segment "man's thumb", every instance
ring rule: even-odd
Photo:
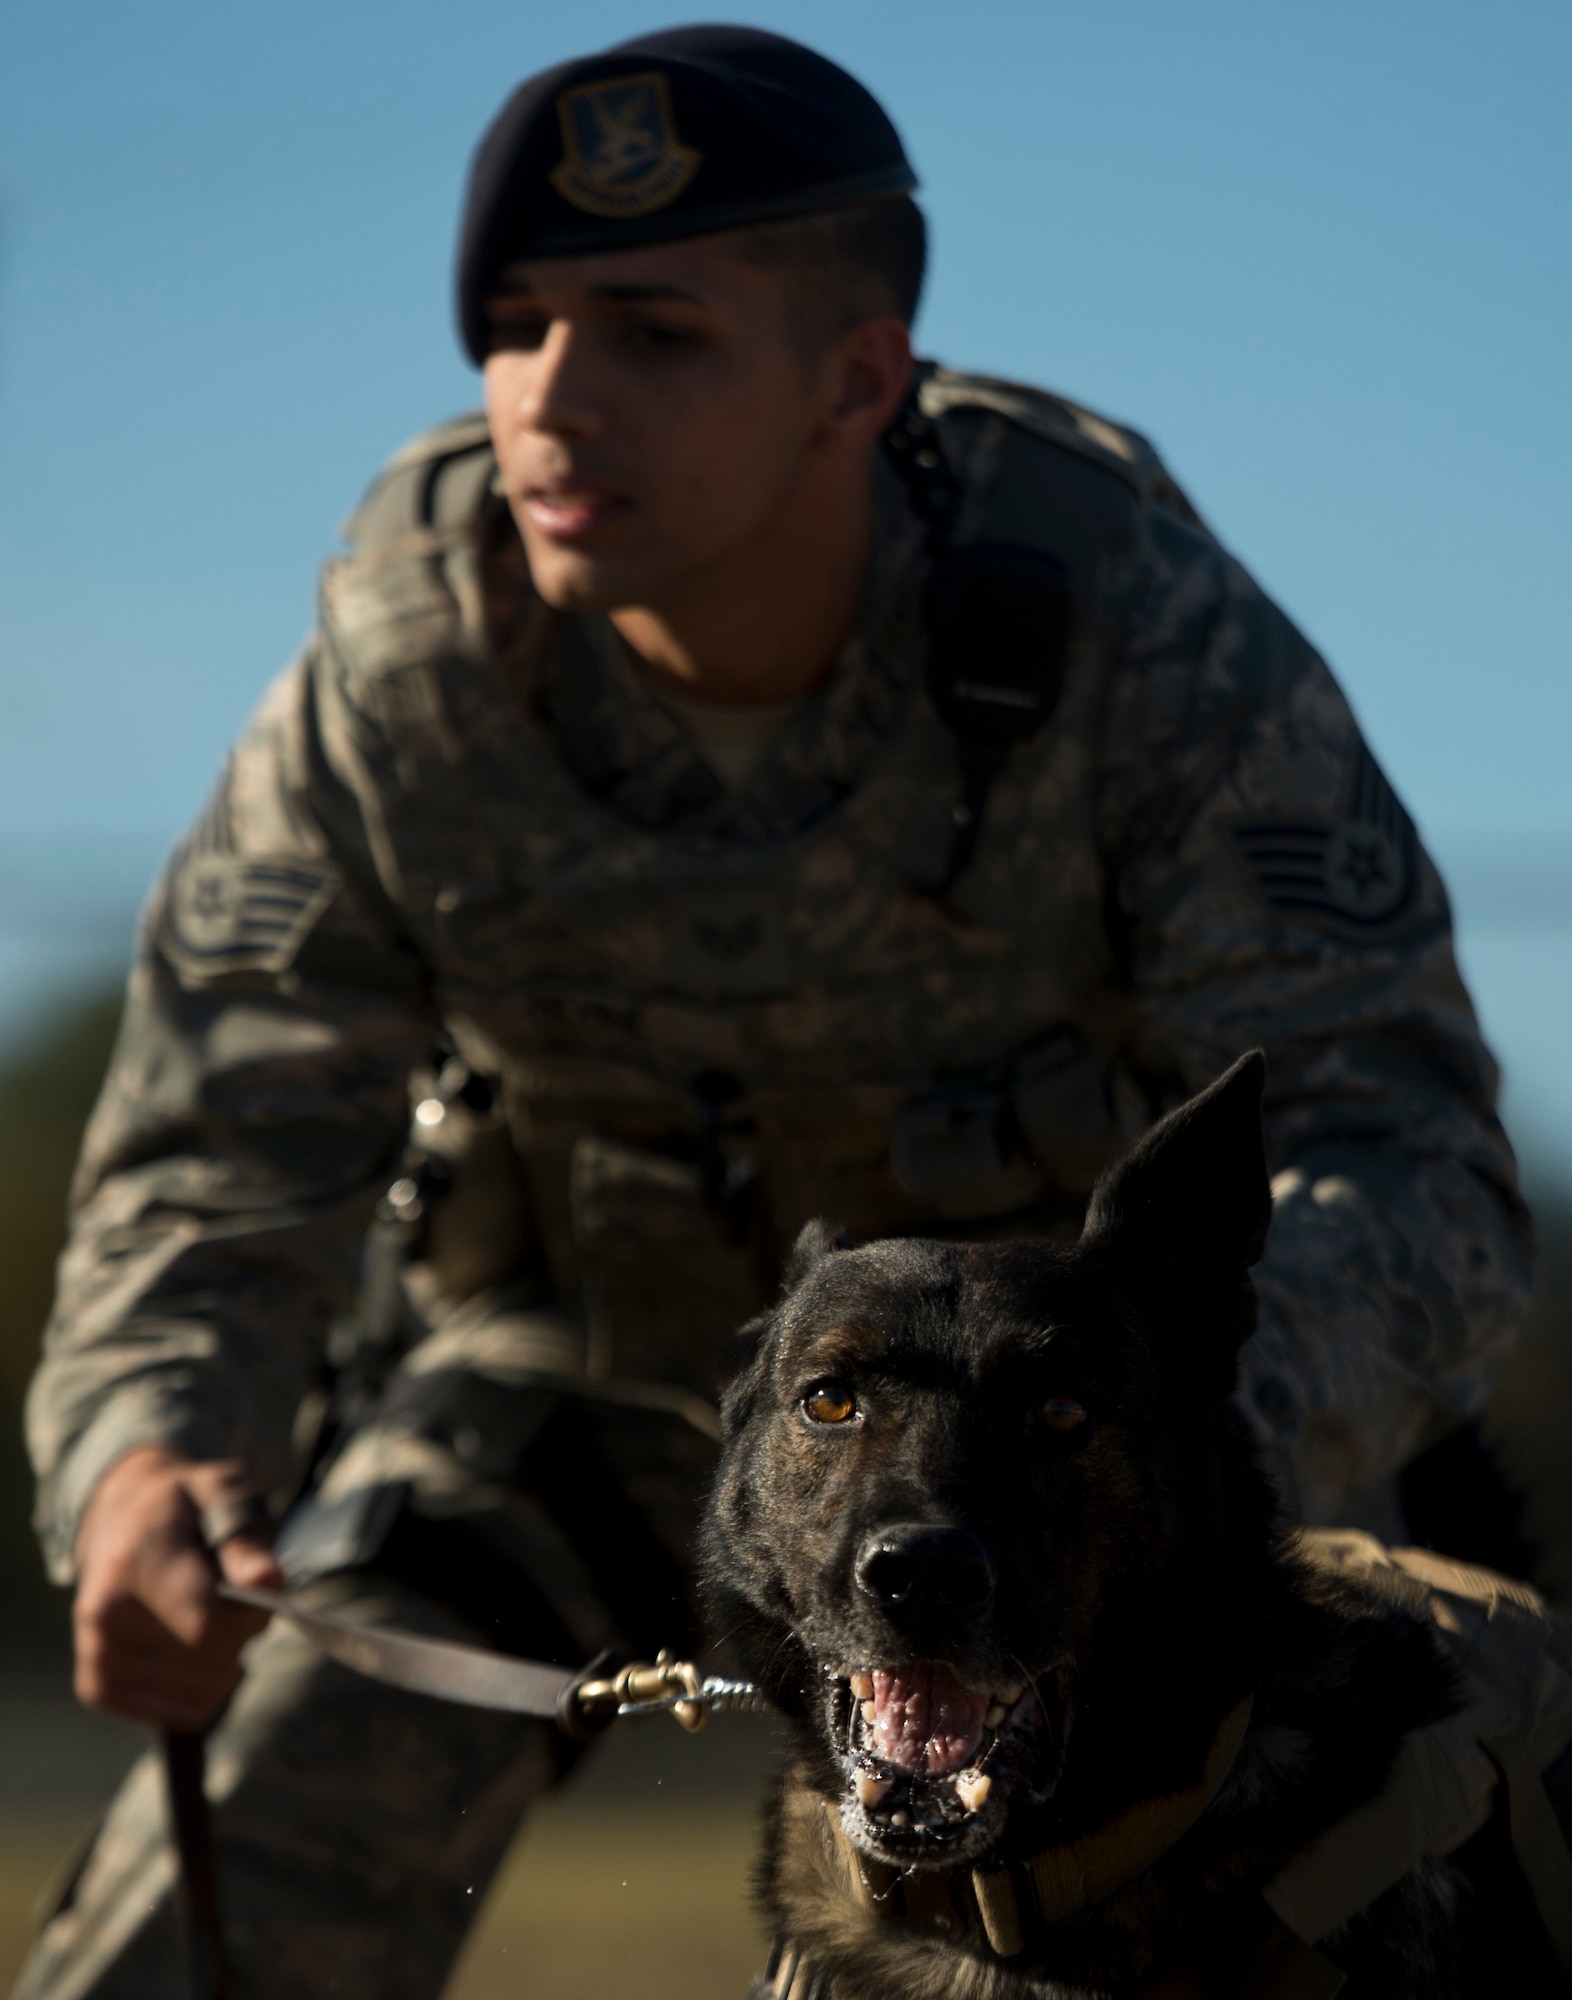
[[[269,1545],[253,1533],[245,1532],[230,1536],[217,1548],[217,1559],[224,1578],[231,1583],[251,1588],[280,1589],[284,1582],[283,1573]]]

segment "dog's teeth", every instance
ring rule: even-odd
[[[996,1700],[988,1708],[985,1715],[985,1726],[992,1728],[997,1728],[1005,1718],[1007,1712],[1004,1706]]]
[[[909,1816],[905,1811],[897,1809],[890,1816],[891,1824],[896,1827],[906,1827],[909,1823]]]
[[[1015,1683],[998,1691],[1000,1701],[1007,1707],[1012,1707],[1025,1691],[1025,1683]]]
[[[860,1701],[867,1701],[873,1697],[874,1687],[871,1674],[865,1672],[854,1674],[850,1677],[850,1686],[855,1697]]]
[[[859,1771],[854,1780],[857,1797],[864,1807],[871,1810],[879,1804],[891,1788],[890,1781],[881,1780],[866,1772]]]
[[[958,1798],[968,1813],[976,1813],[985,1802],[991,1790],[992,1778],[985,1774],[978,1773],[960,1776],[955,1782],[955,1790]]]
[[[865,1724],[871,1727],[876,1723],[878,1713],[876,1703],[871,1699],[864,1699],[861,1703],[861,1715]]]

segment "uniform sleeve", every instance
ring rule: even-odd
[[[166,1444],[200,1457],[239,1456],[265,1492],[287,1488],[293,1474],[291,1433],[303,1395],[319,1375],[329,1320],[349,1295],[364,1229],[406,1131],[408,1070],[435,1040],[422,963],[402,933],[376,865],[377,836],[351,717],[318,640],[269,692],[200,822],[174,855],[145,912],[118,1045],[83,1145],[55,1304],[28,1404],[28,1439],[40,1483],[39,1524],[52,1575],[68,1582],[80,1520],[97,1481],[114,1461],[138,1446]]]
[[[1269,1059],[1267,1126],[1277,1211],[1258,1279],[1262,1325],[1243,1355],[1241,1403],[1262,1440],[1285,1460],[1292,1497],[1310,1521],[1345,1519],[1360,1497],[1483,1402],[1526,1304],[1533,1243],[1510,1148],[1494,1112],[1497,1076],[1455,965],[1445,890],[1324,664],[1283,615],[1199,528],[1155,510],[1107,717],[1107,823],[1116,908],[1136,1010],[1137,1065],[1193,1091],[1245,1049],[1260,1045]]]

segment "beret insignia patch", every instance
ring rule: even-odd
[[[177,866],[168,895],[164,931],[170,955],[186,973],[211,975],[250,970],[279,973],[291,964],[308,934],[336,894],[342,879],[336,869],[290,858],[251,858],[209,851],[189,855]]]
[[[560,195],[578,209],[609,219],[634,219],[653,213],[674,201],[690,181],[703,156],[678,141],[665,75],[653,71],[583,84],[564,93],[556,104],[564,142],[564,158],[548,177]]]
[[[1412,907],[1418,883],[1418,842],[1412,822],[1369,751],[1361,745],[1356,758],[1343,817],[1331,823],[1312,820],[1257,822],[1234,827],[1233,836],[1242,860],[1268,905],[1281,914],[1352,935],[1370,935],[1395,925]]]

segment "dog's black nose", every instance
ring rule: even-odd
[[[868,1538],[858,1555],[855,1573],[858,1584],[894,1622],[906,1628],[924,1623],[976,1618],[990,1602],[994,1588],[994,1567],[981,1541],[963,1529],[916,1522],[891,1524]]]

